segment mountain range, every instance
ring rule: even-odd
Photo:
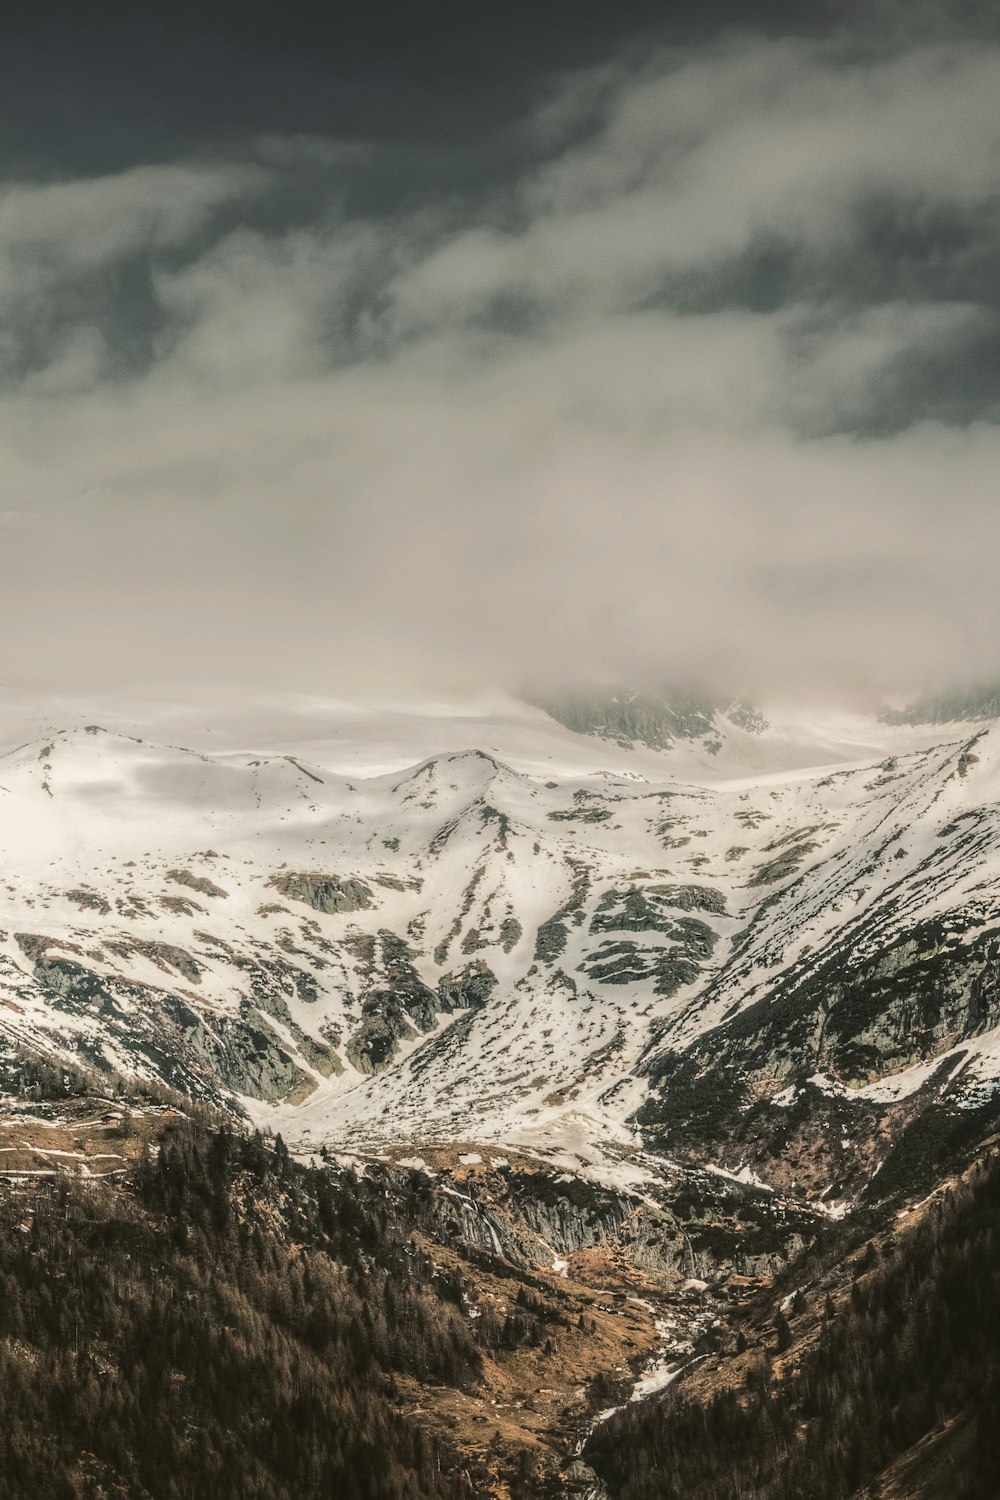
[[[396,743],[374,747],[396,767],[359,766],[360,744],[242,752],[181,748],[92,724],[56,731],[9,750],[0,760],[3,1032],[48,1052],[170,1083],[304,1140],[390,1144],[420,1138],[583,1143],[620,1153],[697,1137],[698,1099],[706,1083],[725,1083],[730,1119],[713,1108],[713,1140],[726,1170],[748,1167],[766,1180],[787,1178],[789,1155],[767,1147],[812,1096],[848,1120],[888,1122],[930,1098],[978,1099],[999,1069],[995,873],[1000,851],[1000,731],[987,724],[916,730],[869,724],[882,743],[859,762],[843,726],[804,737],[724,720],[726,743],[699,756],[703,736],[663,752],[569,732],[528,709],[509,717],[450,722],[450,736],[483,742],[407,762],[407,715],[396,715]],[[833,1142],[809,1186],[846,1202],[877,1163],[847,1123],[848,1146]],[[754,1140],[743,1138],[751,1103]]]
[[[390,1184],[422,1181],[421,1231],[438,1246],[572,1286],[616,1284],[656,1315],[632,1345],[634,1396],[654,1401],[714,1328],[729,1326],[737,1288],[770,1288],[831,1235],[918,1203],[975,1160],[1000,1115],[1000,728],[988,717],[940,722],[675,704],[670,722],[620,704],[491,704],[370,709],[312,702],[200,715],[188,708],[54,725],[38,715],[0,754],[0,1057],[89,1070],[92,1090],[162,1090],[279,1137],[298,1161],[388,1172]],[[603,1494],[617,1472],[598,1435],[577,1465],[578,1493]],[[7,1183],[37,1181],[37,1159],[8,1162]],[[95,1172],[86,1150],[66,1145],[60,1169]],[[622,1397],[612,1381],[607,1414],[590,1408],[598,1429]],[[723,1287],[730,1312],[715,1316],[710,1298]]]

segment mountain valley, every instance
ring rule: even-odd
[[[771,1348],[786,1285],[819,1257],[833,1294],[867,1244],[894,1255],[897,1217],[977,1168],[1000,1124],[1000,729],[988,721],[942,725],[719,725],[720,750],[679,739],[669,750],[574,733],[537,710],[508,704],[503,713],[386,713],[376,722],[337,706],[294,740],[269,730],[267,748],[180,744],[131,721],[43,729],[0,757],[0,1057],[7,1086],[1,1175],[13,1202],[44,1202],[60,1182],[111,1205],[171,1130],[265,1132],[304,1172],[383,1184],[404,1240],[459,1286],[479,1372],[439,1386],[400,1372],[391,1401],[452,1454],[457,1495],[633,1495],[601,1437],[618,1407],[653,1412],[667,1386],[684,1394],[788,1351]],[[436,729],[446,749],[410,761]],[[804,1350],[826,1326],[800,1319]]]

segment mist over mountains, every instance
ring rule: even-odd
[[[995,1500],[1000,1491],[1000,1216],[1000,507],[1000,4],[995,0],[579,0],[569,6],[231,1],[44,3],[0,16],[0,1496],[29,1500]]]
[[[940,1461],[977,1497],[990,1472],[988,1327],[996,1279],[979,1273],[968,1299],[961,1267],[987,1265],[1000,1079],[998,721],[917,722],[834,712],[811,718],[709,699],[625,694],[553,704],[572,725],[516,700],[373,706],[274,695],[105,701],[103,725],[63,702],[6,705],[0,749],[0,1232],[9,1243],[7,1468],[26,1497],[43,1469],[74,1485],[132,1483],[165,1500],[224,1460],[231,1494],[330,1481],[385,1500],[416,1494],[474,1500],[502,1485],[522,1500],[659,1494],[665,1465],[709,1500],[734,1473],[726,1434],[756,1422],[781,1460],[764,1466],[756,1439],[740,1443],[740,1463],[769,1498],[789,1500],[804,1461],[820,1465],[837,1500],[899,1468],[923,1500]],[[909,1316],[900,1286],[918,1288],[940,1360],[928,1384],[929,1329]],[[171,1331],[166,1346],[142,1336],[144,1305]],[[199,1441],[170,1449],[202,1403]],[[966,1349],[985,1360],[986,1384],[967,1377]],[[44,1277],[70,1279],[56,1311]]]
[[[865,7],[792,18],[778,5],[652,17],[648,6],[622,14],[619,40],[604,38],[592,7],[580,19],[580,58],[556,64],[547,26],[526,49],[515,117],[487,90],[475,132],[438,122],[448,142],[377,132],[363,108],[340,109],[337,134],[302,126],[264,130],[210,131],[196,149],[165,113],[157,141],[114,124],[136,101],[109,91],[103,159],[82,167],[68,128],[42,161],[9,152],[0,205],[0,422],[4,476],[0,677],[11,683],[221,682],[314,692],[516,689],[523,681],[702,682],[711,693],[829,697],[865,705],[995,673],[997,225],[997,46],[991,6]],[[301,52],[319,17],[280,51],[318,109],[324,92]]]

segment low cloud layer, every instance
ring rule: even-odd
[[[1000,508],[1000,49],[987,15],[977,30],[929,28],[915,46],[845,25],[817,38],[731,36],[562,79],[504,144],[524,161],[513,179],[360,213],[356,185],[400,172],[398,152],[312,138],[255,139],[230,153],[69,182],[10,182],[0,192],[0,676],[10,684],[212,679],[331,691],[595,678],[700,680],[757,692],[824,691],[873,697],[998,672]]]

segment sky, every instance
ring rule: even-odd
[[[867,702],[1000,674],[1000,0],[573,4],[186,3],[87,7],[40,2],[4,9],[0,45],[0,683],[19,689],[184,681],[336,693],[682,680],[755,695],[827,695]]]

